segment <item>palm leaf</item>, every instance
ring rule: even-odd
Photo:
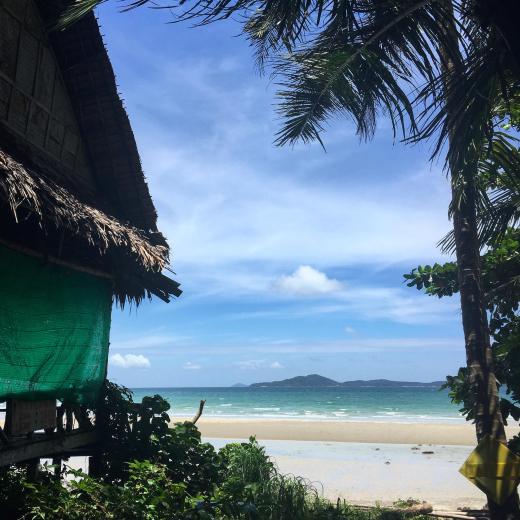
[[[110,0],[74,0],[68,8],[64,12],[57,24],[57,29],[63,29],[80,19],[100,5]],[[121,10],[126,11],[149,4],[156,4],[155,0],[116,0],[122,5]]]
[[[502,239],[509,228],[517,227],[520,221],[520,151],[518,147],[519,142],[517,138],[503,132],[495,132],[492,141],[483,143],[485,151],[481,155],[477,168],[478,207],[477,216],[478,233],[480,246],[483,247],[487,244],[496,244]],[[450,253],[455,250],[455,242],[453,232],[449,232],[439,243],[443,251]],[[455,193],[460,192],[460,187],[454,186]],[[458,197],[454,197],[455,202]]]

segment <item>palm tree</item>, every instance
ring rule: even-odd
[[[450,210],[453,222],[453,238],[456,251],[469,380],[476,407],[475,420],[477,439],[490,435],[505,443],[506,437],[500,410],[485,309],[480,281],[480,246],[477,208],[481,199],[476,181],[479,162],[490,147],[494,151],[496,127],[493,108],[499,99],[507,113],[509,100],[516,94],[520,77],[520,43],[516,35],[519,6],[515,0],[496,2],[492,0],[191,0],[179,0],[176,6],[178,20],[206,24],[238,14],[242,16],[244,34],[255,47],[258,66],[270,68],[280,84],[278,110],[284,122],[276,137],[277,145],[317,139],[321,144],[324,124],[333,115],[341,112],[353,119],[361,138],[368,139],[375,133],[378,116],[386,114],[395,131],[411,142],[427,139],[434,143],[433,157],[443,156],[451,179],[453,195]],[[518,518],[518,497],[516,493],[502,508],[488,500],[493,518]],[[77,0],[64,18],[67,23],[105,0]],[[147,4],[148,0],[129,0],[125,7],[132,8]]]

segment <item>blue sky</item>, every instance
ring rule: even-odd
[[[327,153],[318,144],[281,148],[273,147],[273,136],[279,126],[274,109],[274,84],[256,73],[250,49],[233,21],[196,29],[169,23],[169,12],[146,9],[120,14],[110,1],[97,11],[120,89],[134,129],[151,192],[158,211],[160,228],[169,240],[173,255],[172,265],[185,293],[167,306],[159,300],[126,310],[113,309],[109,378],[129,386],[224,386],[317,373],[340,380],[381,377],[422,381],[442,379],[465,362],[458,301],[429,298],[402,284],[402,274],[422,262],[445,261],[434,245],[450,227],[447,215],[450,188],[439,165],[429,165],[429,148],[394,144],[390,127],[382,119],[375,140],[361,144],[349,119],[332,120],[324,136]]]

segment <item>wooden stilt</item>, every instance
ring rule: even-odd
[[[38,477],[38,473],[40,460],[39,458],[35,458],[28,461],[27,466],[27,478],[29,482],[36,482]]]

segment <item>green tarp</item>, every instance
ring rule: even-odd
[[[87,404],[94,402],[105,376],[108,352],[111,308],[111,287],[109,281],[43,261],[0,246],[0,401],[12,397],[35,400],[53,398]]]

